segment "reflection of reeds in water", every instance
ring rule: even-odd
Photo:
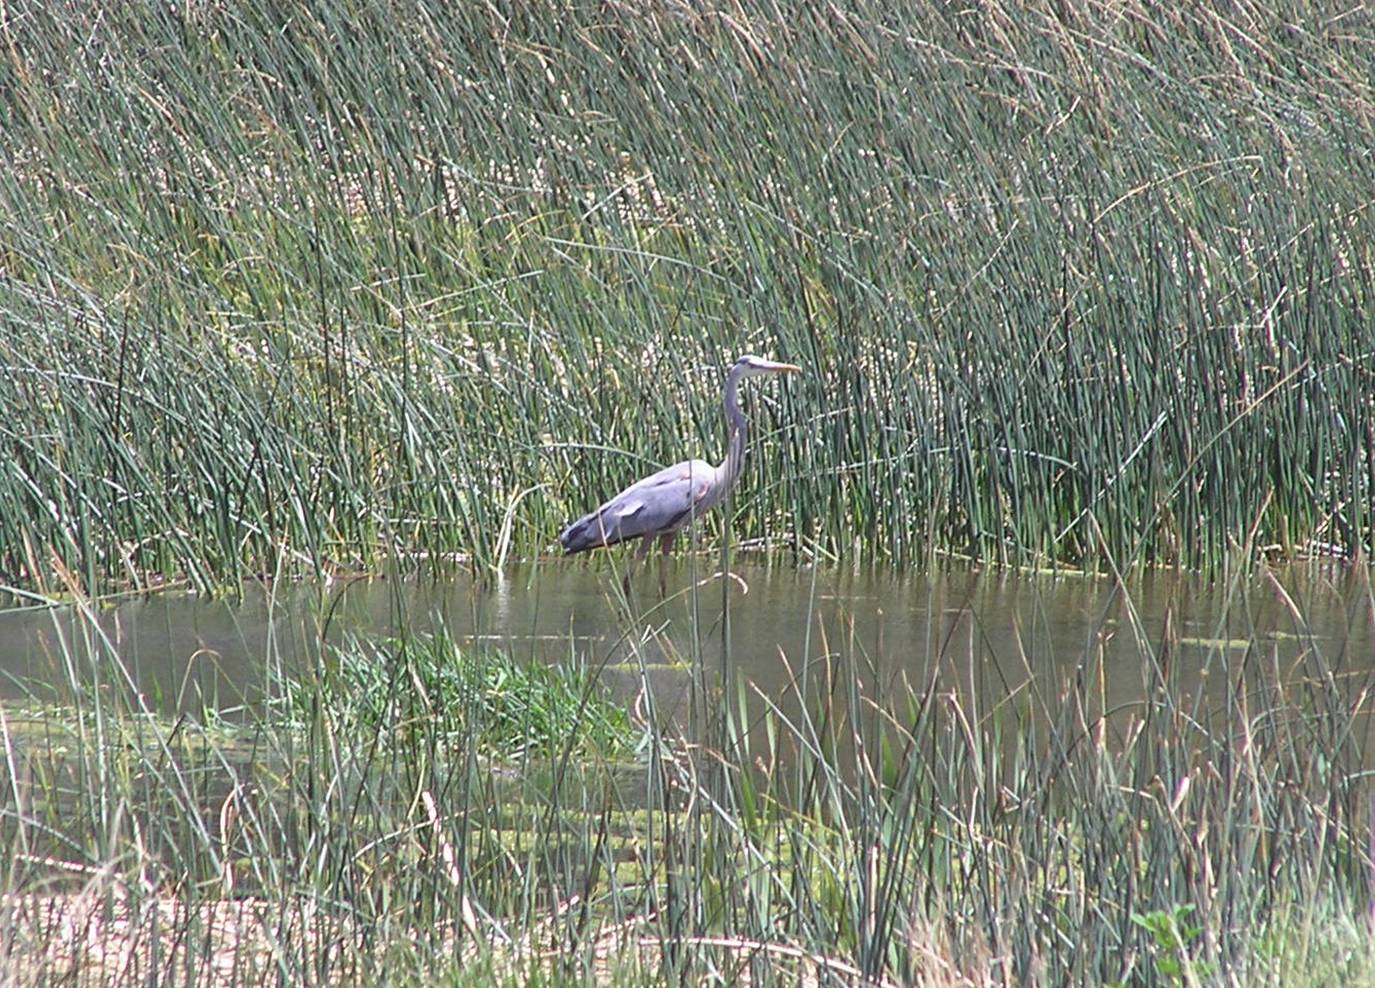
[[[1132,559],[1214,566],[1231,552],[1352,554],[1371,549],[1373,216],[1368,12],[1344,3],[1305,8],[1300,31],[1283,12],[1012,4],[960,9],[921,3],[883,14],[856,3],[785,19],[774,5],[459,7],[436,15],[423,4],[308,4],[286,19],[269,3],[168,6],[38,5],[2,56],[10,103],[0,173],[0,358],[7,469],[0,471],[0,569],[5,583],[41,592],[54,583],[49,550],[90,581],[219,586],[245,575],[370,570],[397,556],[421,565],[487,564],[548,549],[561,522],[653,464],[719,448],[719,373],[739,352],[760,349],[807,365],[811,386],[755,399],[758,444],[737,505],[736,532],[813,553],[917,561],[934,551],[1031,564]]]
[[[1364,925],[1369,899],[1368,671],[1328,651],[1293,598],[1283,597],[1302,647],[1284,663],[1268,638],[1236,628],[1264,586],[1227,595],[1215,644],[1143,624],[1124,590],[1074,663],[1028,632],[1020,656],[1027,683],[999,694],[974,681],[995,664],[973,614],[960,633],[928,641],[930,681],[912,684],[885,674],[893,658],[819,622],[805,654],[783,655],[792,685],[768,695],[680,665],[706,727],[669,728],[656,715],[663,653],[708,653],[720,626],[708,619],[685,645],[681,628],[695,627],[690,601],[657,608],[650,634],[632,619],[615,651],[620,676],[641,670],[634,721],[595,685],[596,664],[570,640],[570,671],[532,672],[494,651],[465,655],[442,636],[334,646],[237,724],[216,717],[161,720],[120,683],[129,672],[99,635],[66,637],[71,703],[23,726],[6,714],[0,825],[0,970],[21,983],[251,985],[268,978],[315,985],[557,979],[576,984],[723,983],[1000,985],[1090,983],[1362,983],[1375,968]],[[1109,634],[1140,635],[1142,698],[1125,709],[1109,705],[1102,660]],[[1182,661],[1200,661],[1216,688],[1191,693],[1180,687]],[[1368,586],[1350,595],[1360,622],[1375,619]]]

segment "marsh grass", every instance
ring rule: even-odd
[[[373,642],[357,640],[332,651],[323,684],[288,680],[281,715],[305,723],[318,707],[324,710],[334,733],[379,736],[404,747],[418,719],[428,721],[424,732],[447,746],[471,747],[482,757],[514,758],[598,755],[611,760],[634,753],[638,739],[627,712],[598,698],[595,674],[579,664],[576,654],[569,664],[516,663],[507,656],[460,649],[442,630],[438,635]]]
[[[1373,111],[1369,10],[1339,3],[1163,9],[1145,5],[831,5],[784,18],[772,4],[452,6],[308,2],[290,14],[253,3],[25,5],[0,58],[0,364],[1,368],[0,580],[21,592],[56,594],[64,566],[90,586],[222,588],[246,577],[380,569],[389,558],[429,570],[494,567],[550,548],[560,524],[652,466],[721,448],[720,372],[740,351],[767,351],[807,365],[807,381],[752,397],[756,448],[732,522],[739,536],[808,555],[909,564],[939,554],[1038,566],[1169,563],[1218,568],[1243,544],[1255,555],[1369,555],[1375,497]]]
[[[1213,646],[1142,622],[1123,587],[1072,664],[1029,636],[1023,655],[992,656],[975,612],[920,665],[865,650],[821,621],[805,654],[780,657],[795,673],[787,691],[765,695],[745,681],[685,670],[702,725],[635,720],[581,672],[526,675],[500,652],[465,653],[444,636],[345,643],[274,687],[276,700],[243,712],[237,724],[157,717],[118,683],[122,663],[98,634],[69,637],[72,706],[22,725],[5,713],[0,882],[4,970],[24,983],[349,984],[684,984],[1355,984],[1375,970],[1370,944],[1369,664],[1330,650],[1293,606],[1294,650],[1271,635],[1233,630],[1276,585],[1231,583]],[[1145,655],[1138,702],[1108,706],[1103,642],[1111,634],[1139,635]],[[995,659],[1024,666],[1025,685],[991,694],[976,682]],[[1185,648],[1204,648],[1202,689],[1180,685]],[[473,700],[470,688],[518,682],[498,703]],[[624,635],[643,660],[662,653],[650,636]],[[1352,621],[1372,619],[1370,593],[1352,595]],[[643,712],[656,710],[655,679],[642,671]],[[930,678],[908,683],[900,668],[928,668]]]

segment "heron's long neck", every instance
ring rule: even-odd
[[[738,387],[741,376],[732,372],[728,378],[725,390],[724,406],[728,425],[728,441],[725,459],[717,469],[726,488],[733,486],[743,469],[748,422],[740,408],[738,398]]]

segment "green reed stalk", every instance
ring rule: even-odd
[[[1371,385],[1373,140],[1365,14],[1339,5],[1245,12],[1075,9],[1031,3],[954,14],[937,4],[887,12],[861,1],[785,19],[768,3],[696,10],[454,9],[408,0],[398,5],[308,4],[286,19],[272,5],[51,7],[19,20],[0,64],[7,94],[0,180],[0,416],[9,466],[0,476],[0,582],[29,592],[58,584],[53,557],[94,585],[223,587],[252,572],[375,569],[397,554],[414,566],[487,566],[547,552],[566,519],[656,464],[721,449],[720,374],[737,353],[761,349],[806,363],[805,383],[752,398],[756,445],[729,528],[743,538],[826,557],[919,564],[936,553],[1020,565],[1178,564],[1218,568],[1244,543],[1254,555],[1369,554],[1375,474]]]

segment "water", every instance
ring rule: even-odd
[[[637,582],[629,610],[618,599],[616,578],[605,562],[528,565],[481,584],[463,576],[443,583],[372,580],[317,586],[247,587],[239,600],[209,601],[181,593],[126,600],[99,611],[95,628],[69,608],[0,611],[0,700],[60,702],[74,678],[100,677],[138,690],[149,707],[165,712],[196,712],[208,704],[225,711],[261,702],[272,671],[294,674],[318,661],[322,644],[351,634],[365,637],[423,633],[442,623],[458,641],[501,649],[534,661],[590,663],[630,703],[640,687],[640,664],[648,667],[661,711],[680,714],[691,663],[718,672],[727,654],[730,669],[770,698],[790,696],[805,669],[819,683],[828,669],[849,662],[879,696],[902,681],[956,691],[979,710],[1030,688],[1051,704],[1057,685],[1087,661],[1094,668],[1105,709],[1129,709],[1146,696],[1163,665],[1187,696],[1261,662],[1301,679],[1331,674],[1335,681],[1365,680],[1375,666],[1370,583],[1365,572],[1328,566],[1297,566],[1226,583],[1171,573],[1148,573],[1119,590],[1109,578],[959,571],[899,576],[737,562],[731,586],[726,634],[722,581],[707,579],[697,591],[660,600],[652,573]],[[689,560],[669,567],[670,594],[711,573],[708,560]],[[111,663],[93,664],[79,657],[104,649],[117,651],[128,678]]]

